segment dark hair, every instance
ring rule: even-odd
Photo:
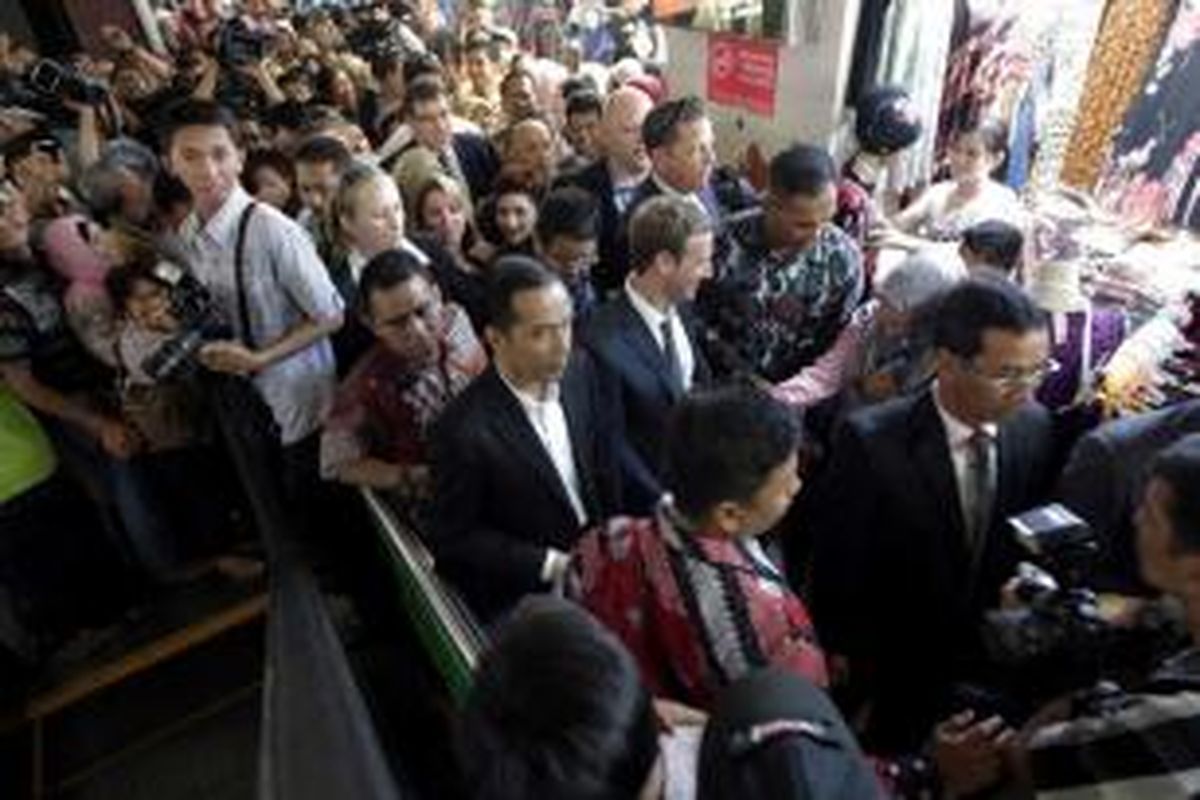
[[[537,186],[532,186],[526,181],[515,175],[502,173],[497,178],[494,184],[491,199],[494,201],[507,194],[523,194],[530,197],[535,206],[538,206],[541,200],[542,192],[541,188]]]
[[[667,252],[678,259],[682,256],[690,239],[699,234],[713,230],[711,220],[696,205],[682,198],[669,195],[663,195],[650,198],[636,208],[628,224],[630,268],[639,273],[649,267],[660,253]]]
[[[642,128],[642,137],[646,148],[651,150],[669,145],[675,140],[679,126],[706,118],[704,102],[696,96],[686,96],[661,103],[652,109],[645,118]]]
[[[405,60],[403,54],[397,51],[387,51],[376,55],[370,61],[371,72],[376,81],[382,81],[390,74],[398,70],[404,70]]]
[[[304,140],[297,149],[294,158],[294,162],[310,164],[323,163],[332,163],[340,173],[353,161],[353,155],[341,140],[332,136],[324,135],[315,135]]]
[[[964,126],[955,132],[953,139],[957,141],[967,135],[978,135],[987,151],[993,154],[1003,155],[1007,153],[1008,147],[1008,132],[1006,127],[1002,122],[995,120],[985,120]]]
[[[385,291],[419,277],[432,285],[434,280],[428,268],[413,254],[403,250],[393,249],[379,253],[371,259],[364,268],[359,281],[358,300],[358,312],[364,316],[370,316],[371,298],[376,292]]]
[[[411,116],[417,104],[434,101],[446,97],[447,93],[445,86],[440,77],[426,74],[416,79],[406,88],[403,109],[405,116]]]
[[[586,90],[578,90],[566,96],[565,114],[568,118],[575,115],[594,113],[599,116],[603,114],[603,102],[598,93]]]
[[[155,262],[143,258],[139,258],[130,263],[117,266],[107,272],[104,278],[105,289],[115,308],[123,313],[136,284],[140,282],[148,282],[169,291],[172,287],[170,282],[155,274]]]
[[[703,734],[696,777],[697,800],[777,800],[781,798],[811,798],[815,800],[874,798],[881,796],[876,775],[839,711],[823,690],[792,672],[778,667],[757,670],[734,682],[718,696]],[[820,727],[820,737],[812,736],[814,721]]]
[[[538,209],[538,217],[536,225],[536,236],[544,246],[560,236],[575,240],[591,240],[597,238],[599,227],[599,206],[593,195],[584,189],[572,185],[552,190],[545,198]]]
[[[486,32],[479,30],[472,30],[465,38],[462,48],[462,52],[464,55],[470,52],[481,50],[485,51],[488,55],[489,60],[492,60],[492,37]]]
[[[525,66],[516,62],[505,74],[502,78],[499,85],[499,91],[503,94],[508,85],[512,82],[519,79],[527,78],[536,86],[536,79],[533,73]]]
[[[54,153],[61,158],[64,147],[57,137],[47,129],[39,127],[11,138],[0,149],[6,163],[11,166],[35,153],[42,152]]]
[[[443,78],[444,69],[440,60],[432,54],[426,53],[422,54],[415,54],[406,59],[404,63],[404,75],[405,85],[408,86],[424,76],[435,76],[439,79]]]
[[[694,519],[701,518],[724,501],[746,502],[761,488],[771,472],[785,462],[798,448],[801,432],[796,416],[790,409],[756,388],[737,386],[691,395],[676,407],[668,427],[664,456],[664,482],[682,513]]]
[[[1171,488],[1172,498],[1167,510],[1175,540],[1181,549],[1190,553],[1200,552],[1200,469],[1200,434],[1193,433],[1179,440],[1159,453],[1153,460],[1149,469],[1149,478],[1161,480]]]
[[[1019,228],[1002,220],[984,220],[969,227],[962,233],[962,243],[991,266],[1010,276],[1019,264],[1024,244],[1024,236]]]
[[[599,94],[599,88],[593,76],[589,74],[582,74],[569,77],[562,84],[560,88],[560,95],[564,100],[568,100],[573,95],[579,93],[586,93]]]
[[[514,297],[519,293],[561,284],[561,279],[553,272],[531,257],[516,254],[502,256],[493,265],[490,272],[487,295],[487,318],[490,326],[502,331],[510,329],[517,321],[513,306]]]
[[[293,161],[280,151],[275,149],[262,149],[252,151],[248,154],[244,163],[241,178],[243,188],[251,194],[256,194],[258,187],[256,173],[259,169],[266,167],[272,169],[294,187],[295,183],[295,170]]]
[[[774,155],[769,166],[769,184],[771,192],[787,197],[798,195],[813,197],[835,182],[837,178],[836,167],[832,158],[824,148],[806,144],[794,144]]]
[[[864,152],[884,156],[900,151],[914,144],[920,138],[923,128],[921,120],[915,116],[909,93],[897,86],[882,86],[871,89],[860,98],[857,107],[855,131],[859,145]]]
[[[964,359],[974,358],[982,351],[984,331],[997,329],[1017,333],[1024,333],[1045,328],[1046,317],[1024,290],[1009,281],[984,278],[972,278],[952,288],[941,298],[933,320],[934,345]]]
[[[356,101],[361,101],[361,91],[351,72],[343,66],[336,64],[326,64],[316,76],[316,93],[320,102],[334,105],[333,91],[334,79],[339,73],[346,76],[350,81],[354,88],[355,97]]]
[[[192,127],[223,127],[237,146],[241,147],[237,117],[226,107],[214,101],[208,100],[189,99],[175,105],[169,112],[161,134],[162,152],[169,153],[175,136],[182,129]]]
[[[546,797],[579,800],[611,800],[637,797],[659,755],[658,726],[650,694],[642,683],[637,665],[618,639],[580,607],[559,599],[535,598],[522,603],[482,657],[457,732],[457,744],[469,794],[477,800],[541,800]]]

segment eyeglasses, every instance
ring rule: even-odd
[[[1018,369],[1009,369],[995,375],[985,373],[972,361],[968,359],[961,359],[966,370],[975,376],[997,388],[1006,390],[1021,389],[1038,386],[1049,376],[1055,374],[1061,370],[1061,364],[1051,358],[1036,367],[1024,370]]]

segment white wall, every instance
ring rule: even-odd
[[[708,104],[717,134],[718,155],[724,161],[736,161],[752,141],[757,142],[767,156],[791,142],[799,140],[832,146],[837,129],[844,117],[842,98],[849,73],[860,4],[860,0],[791,0],[792,43],[780,47],[774,118],[766,118],[741,109]],[[707,100],[707,33],[667,27],[668,64],[665,70],[673,95],[695,94]]]

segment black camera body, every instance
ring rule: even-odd
[[[172,316],[179,322],[179,331],[145,358],[141,366],[146,375],[156,382],[166,381],[185,374],[196,365],[195,355],[206,342],[230,337],[232,331],[222,318],[217,305],[208,290],[192,275],[177,264],[164,260],[155,265],[154,276],[169,286]]]
[[[253,29],[240,19],[232,19],[222,25],[217,34],[217,57],[220,62],[232,67],[244,67],[260,62],[267,56],[272,37],[269,33],[262,30]]]
[[[84,76],[74,69],[51,59],[43,59],[35,64],[28,77],[29,84],[37,92],[47,97],[95,106],[104,104],[108,97],[109,91],[105,83]]]
[[[1121,683],[1146,673],[1160,658],[1173,651],[1183,633],[1178,620],[1165,605],[1150,604],[1132,621],[1116,625],[1102,613],[1100,596],[1088,586],[1101,548],[1089,525],[1065,506],[1051,503],[1007,520],[1013,535],[1035,563],[1020,564],[1013,589],[1020,606],[987,613],[982,635],[989,658],[1012,679],[1008,693],[1027,695],[1022,699],[1033,703],[1104,680],[1115,680]]]

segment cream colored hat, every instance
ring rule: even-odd
[[[1034,268],[1029,288],[1030,295],[1041,308],[1052,313],[1065,313],[1085,310],[1091,302],[1082,289],[1081,264],[1077,261],[1042,262]]]

